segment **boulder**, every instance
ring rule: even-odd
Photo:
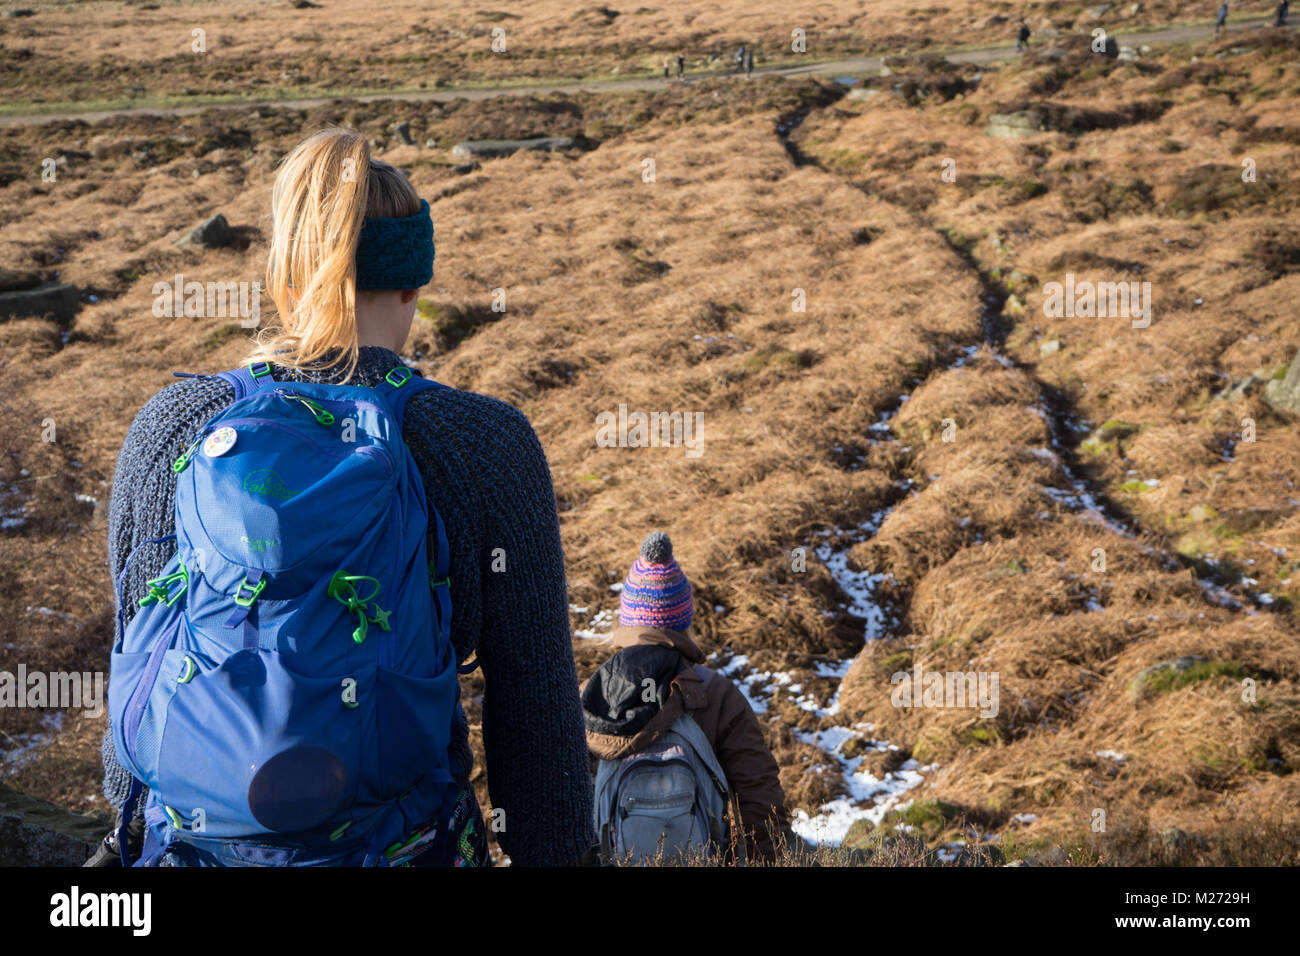
[[[99,843],[113,823],[108,815],[87,815],[77,814],[17,792],[0,785],[0,866],[81,866],[95,851]]]
[[[846,98],[850,100],[861,101],[870,101],[880,94],[880,90],[876,88],[858,87],[850,90],[847,94]]]
[[[539,137],[525,140],[489,140],[467,141],[456,144],[452,150],[452,156],[461,159],[496,158],[508,156],[520,150],[537,150],[554,151],[574,148],[575,142],[571,137]]]
[[[1111,4],[1105,3],[1088,8],[1084,13],[1089,19],[1098,20],[1104,17],[1111,8]]]
[[[50,283],[31,288],[14,291],[0,292],[0,322],[17,317],[40,317],[49,315],[59,322],[69,322],[74,318],[79,304],[79,294],[75,285]]]
[[[1038,110],[1030,109],[1010,113],[992,114],[984,131],[985,135],[997,138],[1020,138],[1033,136],[1045,131],[1047,128],[1044,114]]]
[[[1128,691],[1131,696],[1137,698],[1148,696],[1152,691],[1151,685],[1153,680],[1188,671],[1199,663],[1205,662],[1206,658],[1196,655],[1186,655],[1178,658],[1160,662],[1145,669],[1136,676],[1129,685]]]
[[[213,248],[232,245],[233,239],[233,232],[223,214],[218,213],[200,223],[175,243],[182,247],[192,246],[199,248]]]
[[[1300,354],[1294,359],[1284,377],[1277,379],[1270,380],[1265,387],[1264,397],[1267,402],[1277,409],[1294,413],[1300,413]]]

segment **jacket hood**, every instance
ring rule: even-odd
[[[609,641],[619,647],[631,647],[636,645],[649,644],[670,647],[691,663],[703,663],[706,657],[691,638],[689,630],[679,631],[643,626],[619,626],[612,630]]]
[[[583,716],[590,750],[600,759],[618,759],[647,746],[670,727],[684,712],[705,706],[705,686],[693,665],[704,660],[704,655],[685,632],[645,627],[618,627],[611,633],[610,641],[623,649],[599,667],[582,689]]]

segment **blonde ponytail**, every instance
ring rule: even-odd
[[[283,161],[272,190],[272,236],[266,274],[266,289],[277,307],[282,326],[260,331],[255,348],[245,362],[265,361],[296,369],[346,365],[345,381],[353,375],[358,357],[358,336],[356,322],[356,247],[365,218],[411,216],[421,208],[418,195],[405,177],[391,165],[371,159],[367,139],[352,130],[333,128],[316,133],[297,146]]]

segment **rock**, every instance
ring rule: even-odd
[[[1006,14],[995,14],[990,16],[984,21],[983,26],[987,28],[993,27],[1007,22],[1009,18]]]
[[[32,272],[11,270],[0,266],[0,292],[7,292],[31,289],[41,284],[40,276]]]
[[[1113,418],[1102,424],[1080,444],[1080,450],[1093,455],[1108,455],[1118,451],[1117,445],[1124,439],[1138,433],[1141,429],[1140,425]]]
[[[425,148],[433,149],[437,148],[437,140],[433,138],[428,138],[430,139],[426,139]]]
[[[27,8],[19,8],[5,11],[5,16],[13,18],[24,18],[34,16],[37,11]]]
[[[465,175],[481,168],[478,163],[468,163],[466,164],[460,164],[452,167],[451,171],[455,174],[460,175]]]
[[[1043,38],[1056,38],[1060,36],[1060,30],[1054,27],[1047,27],[1039,30],[1039,36]]]
[[[1034,136],[1046,130],[1045,119],[1041,111],[1033,109],[990,115],[987,125],[984,130],[985,135],[997,138],[1020,138]]]
[[[1266,401],[1274,407],[1280,410],[1296,413],[1300,413],[1300,355],[1296,355],[1284,377],[1268,381],[1264,395]]]
[[[1145,697],[1152,692],[1151,684],[1155,678],[1163,679],[1189,670],[1197,664],[1205,662],[1206,658],[1196,655],[1186,655],[1178,658],[1160,662],[1145,669],[1136,676],[1130,683],[1128,690],[1131,696],[1137,698]]]
[[[1094,20],[1100,20],[1111,8],[1111,4],[1107,3],[1103,3],[1089,8],[1085,10],[1085,16]]]
[[[1059,352],[1061,347],[1061,342],[1057,339],[1053,339],[1044,342],[1040,344],[1040,355],[1046,356]]]
[[[1128,16],[1134,16],[1143,10],[1143,4],[1140,2],[1135,2],[1128,6],[1126,11]]]
[[[295,9],[303,9],[320,8],[321,4],[316,3],[311,0],[291,0],[291,6]]]
[[[1121,46],[1118,52],[1117,59],[1122,62],[1128,62],[1137,61],[1139,58],[1137,51],[1130,47]]]
[[[93,854],[99,842],[112,826],[111,819],[106,815],[83,815],[74,813],[22,794],[0,785],[0,866],[80,866]]]
[[[79,294],[75,285],[51,283],[24,290],[0,293],[0,322],[11,318],[29,316],[39,317],[49,315],[59,322],[70,322],[75,315],[79,304]]]
[[[389,129],[396,134],[405,145],[414,145],[414,141],[410,134],[410,123],[405,121],[400,123],[394,124]]]
[[[453,157],[463,159],[486,158],[496,158],[508,156],[520,150],[539,150],[554,151],[574,148],[575,142],[571,137],[541,137],[525,140],[490,140],[466,141],[455,145],[451,153]]]
[[[1041,56],[1054,62],[1058,62],[1062,60],[1068,55],[1065,49],[1057,47],[1053,47],[1041,52]]]
[[[175,243],[180,247],[192,246],[200,248],[214,248],[232,245],[233,233],[226,219],[223,214],[218,213],[195,226],[192,230]]]
[[[880,94],[880,90],[876,88],[859,87],[850,90],[845,98],[852,100],[865,102],[873,99]]]
[[[1187,517],[1194,522],[1202,522],[1218,516],[1218,511],[1211,506],[1203,504],[1198,504],[1189,510]]]

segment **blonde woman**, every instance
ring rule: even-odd
[[[482,728],[494,822],[501,846],[517,866],[575,864],[592,843],[590,778],[568,626],[565,576],[552,483],[545,455],[529,423],[518,410],[492,398],[448,388],[411,389],[401,432],[428,498],[428,556],[436,555],[435,508],[445,523],[445,552],[449,555],[450,639],[458,662],[477,657],[485,679]],[[351,130],[331,129],[310,136],[284,160],[272,193],[273,228],[266,282],[281,317],[281,328],[264,331],[245,362],[260,386],[272,379],[282,394],[294,383],[330,383],[382,387],[410,376],[398,355],[410,331],[419,288],[432,277],[433,243],[428,206],[398,170],[371,157],[366,139]],[[191,442],[212,419],[236,402],[236,387],[228,377],[190,377],[163,389],[142,408],[128,431],[118,460],[110,505],[109,550],[113,578],[122,585],[115,649],[178,549],[174,541],[154,541],[174,533],[178,469],[197,454]],[[422,825],[403,831],[393,845],[410,865],[484,865],[487,861],[485,827],[469,778],[473,762],[467,724],[457,696],[447,737],[452,796]],[[140,857],[143,799],[126,799],[141,788],[124,767],[112,731],[104,741],[105,793],[112,804],[129,808],[88,865],[111,866]],[[221,853],[221,840],[202,840],[198,828],[177,820],[182,839],[160,856],[161,865],[227,865],[248,860]],[[296,828],[292,805],[282,801],[261,812],[277,819],[262,842],[292,849]],[[362,603],[357,640],[364,638],[368,611]],[[218,441],[202,451],[221,456],[228,446]],[[376,607],[369,626],[389,628]],[[283,853],[264,858],[281,862],[297,860]],[[426,844],[424,837],[435,831],[447,836]]]

